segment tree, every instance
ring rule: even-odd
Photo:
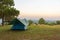
[[[14,0],[0,0],[0,18],[2,18],[2,25],[4,25],[4,21],[7,20],[9,20],[15,16],[17,16],[19,13],[20,12],[13,7],[14,5]]]
[[[16,17],[14,16],[18,16],[19,12],[19,11],[14,8],[9,8],[11,9],[6,9],[5,12],[6,13],[5,18],[5,22],[9,23],[11,21]]]
[[[9,8],[11,9],[6,9],[5,12],[6,16],[5,14],[5,21],[9,21],[15,17],[13,16],[18,16],[19,12],[19,11],[14,8]]]
[[[41,20],[40,18],[38,23],[41,24],[45,24],[45,21],[42,17]]]

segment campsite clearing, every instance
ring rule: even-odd
[[[54,26],[46,25],[35,25],[33,24],[27,27],[29,28],[25,31],[15,31],[17,30],[14,31],[10,30],[12,26],[7,25],[3,27],[1,25],[0,30],[0,40],[60,40],[60,25],[52,25]]]

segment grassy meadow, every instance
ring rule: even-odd
[[[33,24],[27,27],[29,28],[25,31],[15,31],[17,30],[14,31],[10,30],[12,26],[10,25],[6,25],[2,27],[1,25],[0,28],[0,40],[60,40],[60,25],[37,25]]]

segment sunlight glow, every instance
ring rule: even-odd
[[[16,3],[15,7],[20,10],[20,17],[27,17],[36,18],[34,17],[39,18],[41,17],[46,18],[59,18],[60,16],[60,0],[15,0],[15,5]]]

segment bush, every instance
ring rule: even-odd
[[[29,20],[29,25],[30,25],[34,22],[32,20]]]
[[[60,21],[56,21],[57,24],[60,24]]]

